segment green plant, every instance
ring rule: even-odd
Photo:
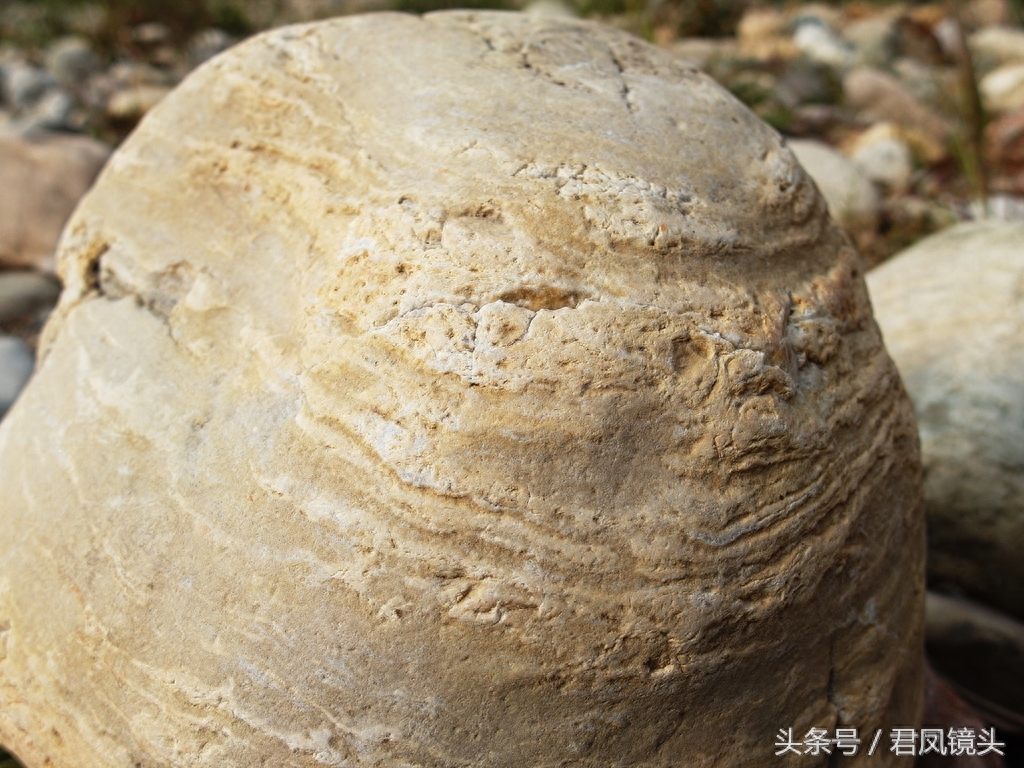
[[[959,129],[954,131],[951,138],[951,149],[954,157],[969,186],[971,193],[982,210],[986,210],[988,195],[988,180],[984,157],[984,134],[986,119],[978,87],[978,80],[970,50],[967,44],[962,22],[958,19],[957,8],[954,4],[950,12],[957,24],[957,44],[954,51],[954,58],[957,66],[958,86],[954,95],[946,97],[947,104],[958,117]]]

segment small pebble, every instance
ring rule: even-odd
[[[837,150],[819,141],[813,140],[788,140],[788,144],[801,164],[817,185],[827,202],[831,215],[842,224],[853,227],[873,227],[878,215],[880,204],[878,192],[855,165]]]
[[[897,54],[897,37],[895,27],[891,19],[881,16],[854,20],[843,29],[843,37],[855,46],[860,63],[876,66],[886,66],[894,60]]]
[[[967,41],[976,66],[983,74],[1004,64],[1024,62],[1024,30],[1016,28],[1000,26],[996,26],[979,30],[971,35]]]
[[[197,33],[188,44],[188,60],[194,68],[231,46],[235,42],[226,32],[216,28],[210,28]]]
[[[985,76],[980,82],[979,87],[985,109],[991,112],[1000,114],[1012,111],[1024,105],[1024,63],[1004,65]]]
[[[78,37],[66,37],[58,40],[49,47],[46,53],[46,69],[63,84],[72,86],[81,83],[90,75],[99,70],[101,65],[99,58],[85,39]]]
[[[39,100],[47,90],[57,85],[57,80],[50,74],[41,69],[22,62],[15,61],[7,64],[3,67],[3,74],[4,100],[15,109],[24,109],[31,106]]]
[[[911,151],[907,144],[900,136],[896,127],[886,123],[878,123],[858,138],[851,151],[851,160],[868,179],[894,192],[901,192],[907,190],[913,171],[913,165]]]
[[[830,29],[816,21],[807,21],[798,27],[793,36],[793,41],[797,48],[810,60],[841,70],[851,67],[856,63],[856,53],[854,47],[843,40]]]
[[[170,91],[170,87],[155,85],[137,85],[114,93],[107,105],[106,112],[108,117],[115,120],[137,120],[143,116],[166,96]]]
[[[36,130],[50,130],[59,131],[71,129],[71,120],[75,107],[74,99],[66,92],[57,87],[46,92],[44,96],[25,114],[21,121],[21,132],[30,132]]]
[[[137,26],[133,31],[133,37],[136,42],[145,45],[151,45],[164,42],[170,38],[170,31],[166,25],[158,22],[149,22]]]

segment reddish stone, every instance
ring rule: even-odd
[[[940,728],[947,732],[951,728],[972,728],[977,733],[990,728],[972,708],[960,698],[948,684],[933,671],[929,665],[926,671],[926,697],[922,728]],[[993,751],[984,756],[972,755],[946,756],[931,754],[918,758],[914,768],[1004,768],[1004,762],[1000,756]],[[995,737],[999,740],[998,731]]]

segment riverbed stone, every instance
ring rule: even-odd
[[[1024,223],[991,220],[957,225],[920,241],[867,275],[873,304],[887,347],[894,358],[916,407],[925,469],[925,497],[929,534],[929,577],[933,584],[952,588],[1019,618],[1024,618]]]
[[[66,289],[42,339],[39,369],[0,429],[0,738],[33,768],[93,768],[132,765],[245,766],[669,766],[806,765],[772,753],[779,727],[888,729],[919,722],[923,704],[923,525],[913,413],[872,319],[859,259],[783,139],[705,75],[627,33],[570,17],[453,11],[422,16],[382,14],[283,28],[254,38],[208,62],[147,114],[67,224],[58,259]],[[884,753],[871,766],[902,764]]]

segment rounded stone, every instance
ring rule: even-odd
[[[929,538],[929,580],[938,587],[958,590],[1020,618],[1024,618],[1024,246],[1024,224],[996,221],[961,224],[923,240],[869,274],[868,282],[883,336],[912,397],[919,424],[925,473],[925,501]]]
[[[55,248],[62,230],[77,202],[90,186],[109,156],[109,149],[99,142],[88,137],[41,132],[27,138],[0,134],[0,268],[34,267],[43,271],[52,270]]]
[[[843,225],[853,229],[875,230],[881,205],[879,192],[858,166],[837,150],[821,141],[806,139],[788,139],[788,145],[806,171],[815,182],[825,199],[831,215]]]
[[[0,325],[4,325],[49,308],[55,304],[60,294],[60,284],[52,275],[31,271],[1,271],[0,276]]]
[[[67,227],[58,258],[66,289],[44,335],[38,371],[0,430],[0,627],[0,739],[34,766],[515,766],[726,766],[804,763],[772,754],[779,729],[913,726],[922,711],[923,535],[913,414],[874,325],[857,258],[782,139],[710,79],[624,32],[569,18],[450,11],[426,16],[373,15],[274,30],[209,61],[158,105],[116,154]]]

